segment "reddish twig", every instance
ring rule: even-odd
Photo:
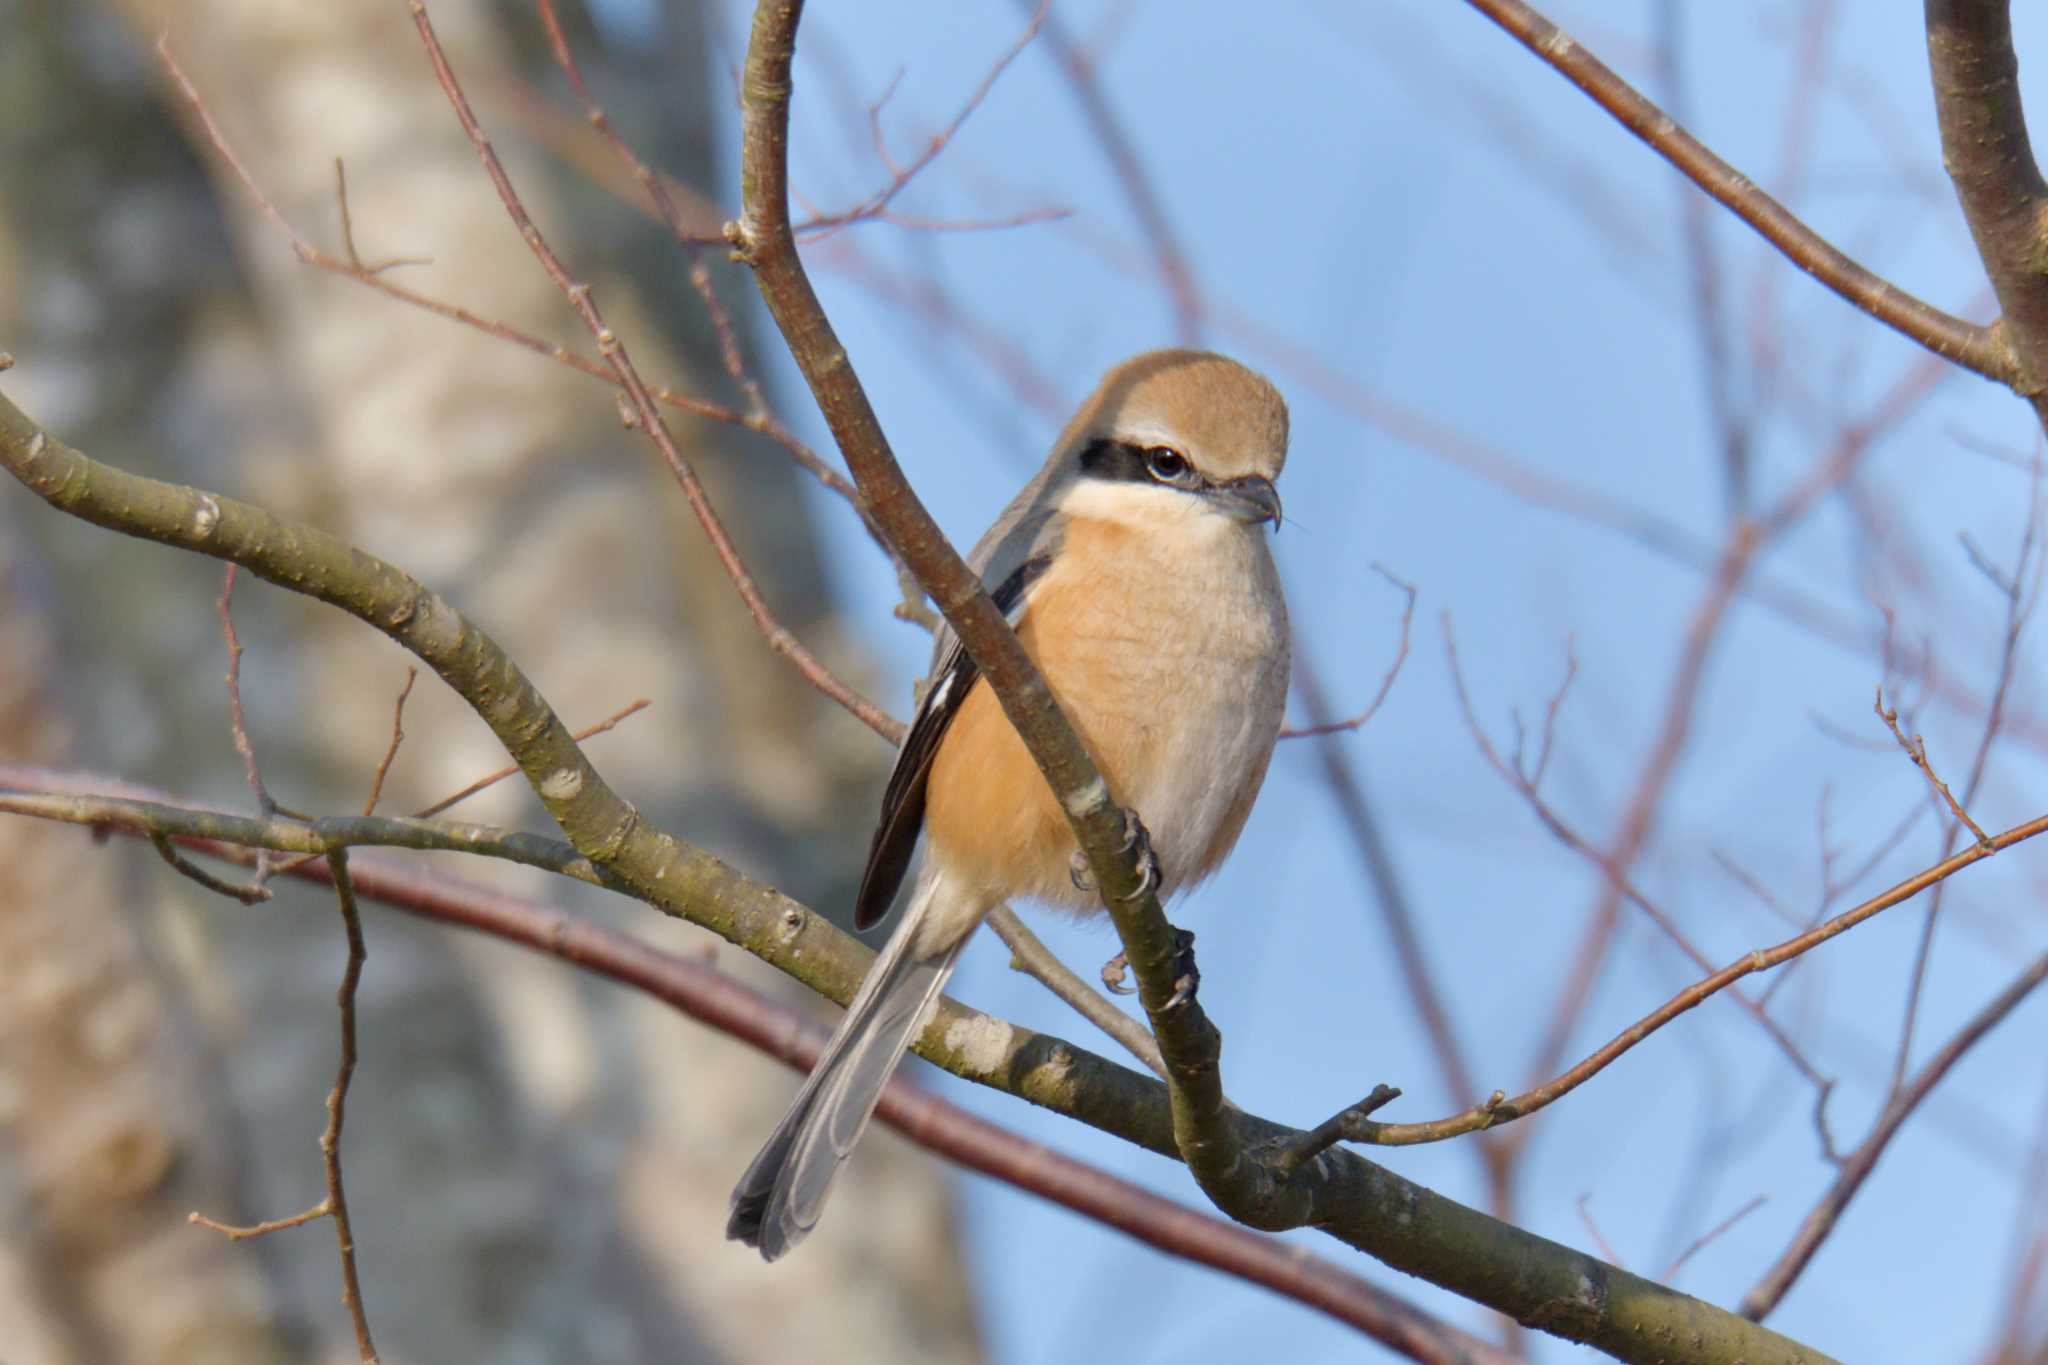
[[[1986,773],[1991,750],[2000,732],[2018,659],[2019,641],[2039,599],[2044,569],[2048,569],[2048,556],[2037,552],[2042,502],[2041,489],[2042,467],[2038,458],[2033,464],[2028,517],[2010,578],[2003,576],[1978,553],[1972,559],[2006,599],[2005,622],[1997,678],[1960,804],[1936,777],[1927,759],[1924,739],[1916,735],[1918,750],[1915,761],[1956,816],[1982,843],[1983,832],[1964,812],[1964,806],[1975,802]],[[1904,1083],[1928,967],[1943,901],[1939,892],[1930,902],[1914,958],[1893,1069],[1892,1094]],[[1903,746],[1895,714],[1884,711],[1881,692],[1878,698],[1879,713]],[[1951,824],[1944,833],[1941,847],[1944,854],[1953,850],[1957,837],[1957,825]],[[1909,756],[1915,755],[1914,747],[1906,745]]]
[[[1383,676],[1377,691],[1364,709],[1352,716],[1339,720],[1313,719],[1308,726],[1284,728],[1279,734],[1282,739],[1313,737],[1358,730],[1371,720],[1386,699],[1409,654],[1412,620],[1418,594],[1414,586],[1375,562],[1371,568],[1406,595],[1399,628],[1399,642],[1393,659]],[[1312,713],[1322,708],[1311,706]]]
[[[1622,1259],[1606,1238],[1590,1212],[1591,1193],[1581,1193],[1575,1201],[1581,1222],[1603,1258],[1617,1264],[1623,1264]]]
[[[438,815],[499,782],[518,774],[521,770],[515,765],[509,765],[474,781],[456,792],[414,813],[415,818],[428,818]],[[571,739],[578,743],[615,728],[620,722],[650,705],[650,700],[643,698],[637,699],[604,720],[572,734]]]
[[[1428,1123],[1382,1125],[1362,1140],[1383,1145],[1409,1145],[1432,1142],[1496,1126],[1544,1108],[1588,1080],[1653,1033],[1741,979],[1791,961],[1886,910],[1906,902],[1989,855],[1973,845],[1799,935],[1768,948],[1752,951],[1680,992],[1555,1079],[1510,1099],[1498,1092],[1487,1101],[1451,1118]],[[2048,816],[2041,816],[1991,837],[1994,852],[2048,833]]]
[[[388,746],[373,775],[371,787],[362,812],[366,816],[373,815],[380,800],[385,781],[404,738],[402,724],[405,705],[417,679],[418,671],[416,666],[408,665],[406,680],[395,700],[391,736]]]
[[[1696,1254],[1768,1202],[1768,1196],[1758,1194],[1726,1218],[1696,1238],[1670,1263],[1658,1277],[1660,1282],[1672,1283],[1680,1269]]]
[[[1699,350],[1703,386],[1721,460],[1728,518],[1733,521],[1749,514],[1751,469],[1757,410],[1739,400],[1735,390],[1734,362],[1729,349],[1725,274],[1714,240],[1709,201],[1679,185],[1681,238],[1691,284],[1693,329]],[[1683,7],[1674,0],[1662,0],[1655,6],[1656,64],[1672,114],[1679,120],[1690,120],[1681,41]]]
[[[1921,772],[1932,790],[1961,824],[1969,829],[1977,844],[1982,847],[1988,843],[1988,836],[1953,794],[1949,786],[1935,771],[1928,756],[1924,736],[1916,733],[1909,738],[1899,726],[1898,710],[1884,706],[1882,686],[1876,690],[1874,709],[1908,757]]]
[[[996,60],[944,129],[927,139],[926,144],[908,164],[898,165],[890,156],[879,124],[879,113],[895,84],[869,109],[869,120],[877,154],[892,173],[889,182],[852,208],[827,215],[817,215],[792,228],[806,238],[819,238],[849,224],[888,217],[888,210],[899,194],[949,146],[972,114],[981,107],[1001,76],[1048,26],[1049,0],[1036,0],[1023,33]]]
[[[1524,800],[1542,824],[1562,843],[1604,873],[1607,889],[1600,906],[1617,908],[1624,900],[1637,906],[1701,971],[1712,971],[1712,964],[1675,923],[1634,884],[1622,862],[1596,848],[1560,816],[1535,785],[1542,768],[1533,771],[1522,764],[1519,753],[1513,763],[1500,754],[1478,720],[1469,696],[1446,612],[1443,624],[1447,660],[1457,697],[1468,728],[1488,763]],[[1737,990],[1730,997],[1754,1017],[1805,1078],[1817,1085],[1826,1083],[1791,1039],[1758,1003]],[[1603,937],[1596,943],[1590,935],[1579,959],[1579,975],[1590,982],[1586,961],[1595,947],[1602,953],[1614,927],[1610,918],[1596,918],[1595,928]],[[1552,747],[1551,730],[1566,687],[1561,686],[1550,703],[1539,763],[1547,763]],[[1568,992],[1560,999],[1573,1007],[1570,1016],[1575,1020],[1581,1000]],[[1561,1053],[1563,1040],[1556,1039],[1556,1046]],[[1543,1073],[1555,1069],[1545,1064]]]

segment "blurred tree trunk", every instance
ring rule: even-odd
[[[346,158],[356,241],[367,258],[430,256],[404,283],[582,349],[574,319],[507,221],[430,74],[402,7],[126,0],[127,35],[99,8],[0,0],[14,63],[48,63],[59,47],[100,72],[108,99],[6,97],[34,157],[0,157],[24,293],[20,377],[51,423],[139,470],[201,480],[320,524],[415,571],[493,630],[575,726],[646,695],[656,704],[592,748],[609,775],[653,813],[821,904],[845,899],[883,746],[808,690],[759,639],[672,486],[599,383],[300,264],[235,183],[217,179],[213,201],[146,101],[140,39],[164,30],[225,133],[289,222],[338,249],[334,158]],[[386,1360],[968,1359],[978,1351],[939,1172],[893,1143],[848,1184],[849,1206],[792,1262],[770,1270],[721,1239],[726,1189],[794,1085],[762,1061],[645,1002],[577,980],[558,965],[372,913],[346,1160],[367,1302]],[[337,1040],[330,999],[343,951],[328,901],[296,887],[255,911],[212,900],[157,869],[147,885],[199,931],[184,974],[226,1075],[243,1168],[240,1218],[277,1217],[319,1197],[316,1139]],[[214,567],[43,526],[66,619],[127,628],[151,663],[131,678],[84,663],[96,761],[245,804],[225,727]],[[645,371],[691,391],[730,396],[675,249],[635,212],[551,168],[515,131],[552,79],[524,6],[502,15],[480,0],[443,0],[433,17],[537,219],[599,295]],[[246,581],[237,603],[253,739],[280,800],[326,810],[358,804],[389,735],[404,657],[362,628]],[[783,621],[832,653],[833,609],[793,466],[754,438],[682,421],[675,429]],[[579,34],[587,74],[647,158],[692,184],[711,184],[720,81],[695,12],[669,14],[618,57]],[[384,808],[415,808],[502,762],[484,729],[429,679],[412,696]],[[346,1353],[332,1239],[318,1226],[225,1250],[181,1223],[156,1234],[277,1277],[286,1316],[331,1359]],[[470,818],[533,822],[539,807],[513,782],[462,809]],[[688,931],[594,902],[585,906],[674,945]],[[90,323],[59,336],[61,273]],[[88,661],[108,643],[74,630],[65,655]],[[112,164],[154,144],[146,167]],[[96,168],[75,185],[59,166]]]

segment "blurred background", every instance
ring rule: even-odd
[[[1963,845],[1870,703],[1878,685],[1987,831],[2035,817],[2048,728],[2029,613],[2038,584],[2039,435],[2024,405],[1861,316],[1784,262],[1472,9],[1420,1],[1262,11],[1216,4],[965,4],[818,2],[807,15],[796,68],[793,174],[805,214],[863,214],[806,242],[817,284],[914,483],[963,546],[988,524],[1106,365],[1154,344],[1213,345],[1269,372],[1295,407],[1280,557],[1305,670],[1296,724],[1360,712],[1409,645],[1383,706],[1357,731],[1285,741],[1237,857],[1174,914],[1195,931],[1232,1099],[1253,1112],[1310,1125],[1385,1081],[1406,1091],[1384,1119],[1431,1119],[1550,1077],[1716,966],[1842,910]],[[667,827],[828,913],[849,900],[889,753],[764,646],[675,490],[602,383],[298,261],[203,136],[150,50],[163,34],[231,146],[296,231],[343,255],[334,161],[345,160],[354,245],[396,283],[581,350],[585,339],[478,171],[399,5],[250,6],[213,0],[0,0],[0,338],[8,397],[77,447],[124,468],[214,488],[321,525],[423,577],[504,642],[573,727],[652,701],[589,751],[612,783]],[[725,1192],[797,1082],[779,1066],[640,998],[507,948],[373,910],[346,1160],[368,1312],[387,1362],[1392,1359],[1328,1319],[880,1139],[862,1151],[817,1239],[772,1270],[722,1239]],[[353,1359],[328,1230],[315,1226],[232,1246],[184,1217],[276,1218],[315,1202],[342,944],[329,896],[294,886],[253,910],[209,897],[148,854],[16,820],[0,823],[0,1307],[10,1363]],[[1730,1307],[1765,1276],[1895,1091],[2048,944],[2041,854],[2026,844],[1918,900],[1683,1018],[1554,1108],[1496,1135],[1373,1155],[1442,1193]],[[1918,11],[1866,16],[1827,0],[1554,5],[1550,15],[1855,258],[1933,304],[1982,321],[1993,306],[1940,164]],[[2034,998],[1974,1047],[1916,1111],[1769,1324],[1843,1360],[2019,1362],[2048,1358],[2048,1009]],[[248,801],[221,690],[220,567],[71,522],[0,488],[0,761],[75,765],[226,804]],[[701,262],[778,417],[838,463],[741,270],[676,248],[582,119],[526,3],[436,0],[430,12],[530,208],[657,382],[745,410],[689,271]],[[783,623],[900,717],[929,646],[860,522],[767,438],[678,414],[673,424]],[[250,729],[272,792],[302,810],[359,809],[406,675],[400,650],[336,614],[245,579],[234,600]],[[580,65],[619,129],[714,225],[734,210],[744,5],[601,0],[561,6]],[[500,764],[487,731],[430,679],[411,698],[385,807],[415,809]],[[915,1064],[949,1099],[1184,1202],[1203,1202],[1179,1167]],[[982,1009],[1110,1050],[988,940],[970,949],[953,993]],[[1303,1232],[1303,1243],[1538,1361],[1577,1353]],[[575,889],[446,858],[447,870],[560,901],[672,948],[704,936]],[[1038,927],[1084,975],[1116,948],[1106,925]],[[537,801],[504,784],[463,813],[546,829]],[[1490,763],[1479,739],[1547,766],[1533,798]],[[2048,22],[2020,6],[2021,58],[2048,51]]]

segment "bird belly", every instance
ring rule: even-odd
[[[1254,534],[1243,534],[1169,563],[1147,552],[1142,533],[1114,523],[1075,522],[1054,565],[1034,591],[1017,631],[1103,774],[1114,801],[1137,810],[1151,836],[1167,895],[1211,873],[1234,844],[1263,779],[1282,715],[1288,671],[1288,625],[1270,558]],[[1097,899],[1073,885],[1069,864],[1076,845],[1062,810],[985,683],[979,679],[950,727],[930,772],[926,821],[929,857],[940,859],[949,877],[977,888],[992,903],[1011,896],[1027,896],[1080,910],[1099,909]],[[1114,578],[1083,569],[1113,565]]]

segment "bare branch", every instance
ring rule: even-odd
[[[1909,739],[1899,725],[1897,709],[1884,706],[1883,691],[1879,686],[1873,708],[1900,746],[1926,779],[1935,795],[1941,799],[1958,821],[1969,829],[1979,847],[1988,845],[1988,836],[1952,793],[1948,785],[1934,770],[1928,756],[1924,737],[1916,733]]]
[[[1310,1305],[1420,1360],[1471,1365],[1510,1365],[1510,1357],[1456,1328],[1443,1324],[1324,1258],[1170,1201],[977,1118],[900,1076],[885,1090],[878,1117],[942,1156],[1074,1210],[1167,1252],[1211,1266]],[[386,855],[352,855],[348,872],[357,895],[420,917],[506,939],[652,996],[797,1068],[812,1065],[826,1035],[795,1010],[754,991],[714,968],[709,958],[672,954],[586,918],[485,887],[399,865]],[[1089,1055],[1020,1028],[1020,1046],[1002,1065],[1014,1070],[1020,1059],[1050,1053],[1062,1065],[1088,1065]],[[237,1239],[297,1225],[326,1214],[326,1201],[294,1217],[240,1229],[194,1215],[192,1220]],[[179,805],[164,794],[133,788],[125,800],[184,822],[200,822],[208,813]],[[63,771],[0,766],[0,782],[60,788],[72,785]],[[247,865],[251,849],[209,838],[179,836],[197,850]],[[334,874],[323,858],[281,869],[279,874],[330,883]],[[257,833],[259,822],[245,820],[220,832],[235,840]]]
[[[499,782],[518,774],[520,770],[515,764],[495,771],[466,785],[457,791],[415,812],[415,818],[432,818],[478,794]],[[652,704],[649,699],[640,697],[602,721],[572,733],[571,738],[579,744],[595,736],[612,730],[622,721]]]
[[[247,731],[240,687],[240,664],[243,651],[232,618],[232,596],[239,566],[230,563],[225,567],[222,590],[215,607],[221,620],[227,655],[227,663],[224,681],[229,705],[234,746],[242,762],[246,781],[256,800],[259,813],[268,818],[277,808],[263,781],[253,746]],[[260,889],[272,870],[267,857],[260,857],[254,869],[253,888]]]
[[[1364,709],[1352,716],[1339,720],[1315,720],[1307,727],[1291,727],[1281,730],[1280,739],[1304,738],[1358,730],[1370,721],[1387,698],[1409,653],[1412,621],[1418,594],[1416,588],[1375,562],[1371,568],[1406,595],[1400,623],[1397,650],[1374,695]]]
[[[406,680],[395,699],[391,738],[386,751],[374,772],[371,787],[362,813],[366,816],[373,815],[380,800],[384,783],[404,738],[403,724],[404,708],[418,676],[417,667],[408,665]]]
[[[2042,954],[1982,1009],[1919,1071],[1907,1086],[1891,1098],[1866,1140],[1843,1158],[1839,1175],[1801,1226],[1787,1250],[1743,1300],[1739,1312],[1754,1321],[1761,1321],[1778,1305],[1836,1225],[1843,1211],[1864,1183],[1902,1124],[1970,1048],[2007,1017],[2048,975],[2048,954]],[[1976,850],[1967,850],[1957,857],[1968,857]]]
[[[1125,1013],[1059,960],[1014,912],[1004,905],[991,913],[987,921],[992,931],[1011,951],[1011,967],[1031,976],[1132,1054],[1152,1072],[1165,1080],[1166,1070],[1155,1040],[1140,1022]]]
[[[2019,386],[2023,373],[2000,330],[1974,325],[1919,300],[1852,260],[1693,136],[1548,19],[1522,0],[1467,0],[1478,10],[1580,89],[1632,133],[1759,234],[1797,266],[1852,305],[1942,357],[2000,383]]]

